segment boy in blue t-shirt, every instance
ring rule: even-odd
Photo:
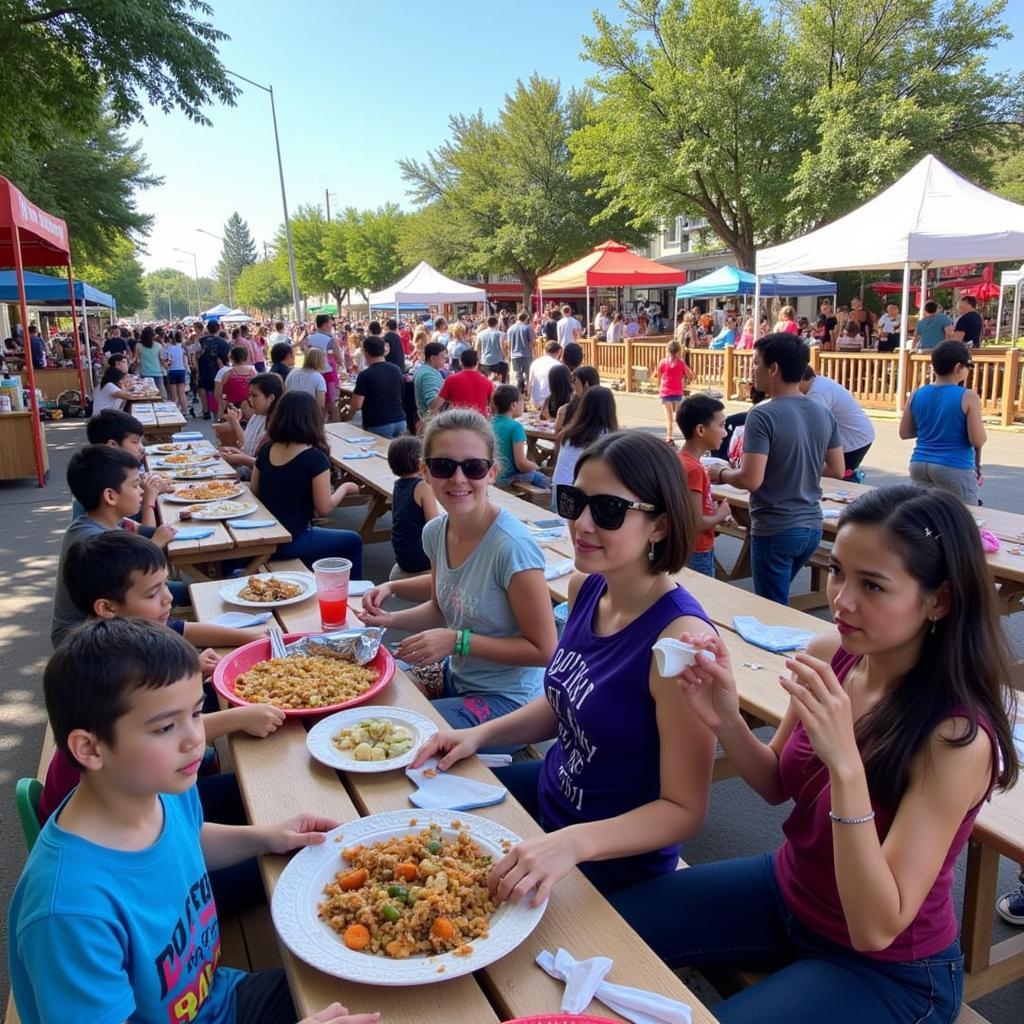
[[[73,633],[51,658],[44,673],[45,703],[57,746],[82,766],[82,781],[44,827],[29,856],[9,909],[9,966],[16,1008],[23,1024],[62,1022],[166,1024],[170,1022],[292,1024],[296,1019],[282,971],[247,973],[217,966],[222,952],[217,913],[207,871],[257,856],[320,843],[337,823],[305,814],[266,828],[204,823],[194,787],[205,741],[200,715],[203,697],[197,653],[185,640],[163,626],[141,620],[92,620]],[[350,1022],[376,1020],[372,1016],[317,1018]]]
[[[530,484],[534,486],[549,489],[551,485],[549,478],[540,471],[536,463],[529,459],[526,452],[527,440],[525,429],[518,419],[523,413],[523,397],[518,388],[512,385],[503,384],[496,388],[491,399],[495,412],[491,422],[496,441],[496,451],[499,467],[496,483],[501,487],[514,482]]]

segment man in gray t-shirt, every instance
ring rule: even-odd
[[[525,392],[530,366],[534,357],[535,334],[528,320],[528,315],[525,310],[519,313],[517,319],[508,332],[509,351],[512,369],[516,376],[516,383],[521,392]]]
[[[765,336],[756,342],[752,368],[753,386],[772,400],[752,408],[747,417],[743,439],[743,456],[739,468],[710,470],[713,482],[750,490],[751,560],[755,593],[783,604],[787,603],[792,579],[805,566],[822,540],[821,477],[825,475],[841,479],[844,473],[843,451],[836,419],[829,410],[801,394],[800,383],[809,358],[805,343],[786,331]]]
[[[506,357],[507,342],[506,337],[497,327],[499,319],[492,315],[487,320],[487,330],[479,334],[477,339],[480,361],[480,371],[488,376],[497,375],[503,383],[507,382],[509,366]]]

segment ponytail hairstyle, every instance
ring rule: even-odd
[[[990,726],[998,749],[993,752],[995,783],[1003,790],[1015,784],[1020,766],[1012,735],[1013,698],[1008,688],[1012,670],[1012,658],[998,617],[992,583],[975,521],[961,501],[946,491],[904,483],[867,492],[848,506],[840,519],[839,530],[849,525],[876,526],[885,531],[888,542],[926,595],[948,588],[949,611],[924,638],[920,657],[912,669],[857,723],[856,734],[871,795],[894,810],[908,787],[912,763],[938,725],[953,714],[967,718],[969,724],[963,734],[946,742],[955,747],[968,745],[976,737],[982,718]]]

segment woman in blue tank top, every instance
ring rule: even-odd
[[[497,770],[500,779],[549,833],[518,844],[494,866],[491,879],[500,899],[518,900],[532,893],[534,905],[547,897],[555,884],[578,864],[600,890],[609,892],[676,869],[680,841],[697,832],[703,823],[709,795],[715,745],[712,734],[690,710],[674,679],[660,677],[650,650],[659,639],[681,635],[712,636],[716,632],[698,602],[671,577],[685,565],[696,536],[680,461],[663,443],[646,434],[618,432],[601,437],[578,458],[573,484],[558,487],[558,511],[569,523],[578,571],[569,583],[570,618],[544,676],[545,694],[512,713],[467,730],[441,732],[424,746],[415,763],[440,753],[442,770],[481,749],[557,739],[544,759]]]
[[[904,410],[899,427],[900,438],[917,438],[909,469],[910,477],[917,483],[933,485],[951,492],[972,507],[979,503],[980,450],[988,439],[982,418],[980,398],[974,390],[964,386],[973,364],[970,351],[962,342],[950,340],[942,342],[931,351],[931,359],[935,380],[914,392]]]

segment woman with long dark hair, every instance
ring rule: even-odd
[[[548,375],[550,391],[548,397],[544,400],[539,413],[541,420],[555,420],[559,409],[570,401],[573,396],[573,388],[571,372],[562,362],[551,367]]]
[[[956,1020],[962,998],[963,972],[951,891],[954,867],[979,811],[995,787],[1010,788],[1018,776],[1018,760],[1011,733],[1010,660],[977,527],[961,500],[939,490],[902,485],[870,491],[845,509],[833,547],[827,590],[836,628],[785,662],[791,674],[778,677],[791,703],[771,742],[763,743],[744,722],[726,647],[717,639],[696,644],[715,652],[716,662],[700,660],[679,679],[694,714],[714,732],[738,774],[769,803],[795,802],[783,828],[786,839],[775,853],[697,866],[624,893],[616,907],[669,964],[726,965],[775,970],[767,979],[714,1007],[721,1022],[879,1024]]]
[[[275,403],[265,429],[268,440],[257,453],[250,486],[252,491],[291,534],[292,542],[278,547],[276,558],[300,558],[307,565],[320,558],[335,556],[347,557],[352,563],[352,579],[360,578],[362,570],[362,541],[358,534],[347,530],[312,526],[313,516],[328,516],[346,496],[358,492],[358,486],[350,482],[331,489],[331,466],[321,410],[313,396],[303,391],[286,392]]]

